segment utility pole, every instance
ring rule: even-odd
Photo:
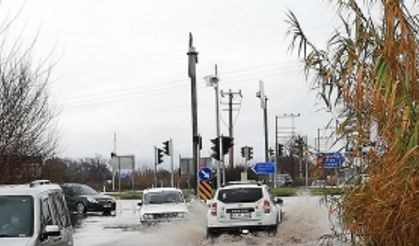
[[[289,113],[284,113],[284,114],[277,116],[276,119],[283,118],[291,118],[291,130],[290,135],[291,133],[291,139],[294,139],[295,135],[295,119],[296,117],[300,117],[302,115],[299,113],[295,114],[293,113],[287,114]],[[292,157],[293,165],[291,176],[294,176],[294,160]],[[300,169],[301,167],[301,162],[300,164]]]
[[[307,134],[304,138],[304,154],[303,152],[305,167],[305,185],[306,191],[308,188],[308,162],[307,158],[308,160],[307,154],[308,156],[308,138]]]
[[[171,138],[169,141],[171,161],[171,187],[174,187],[174,157],[173,146],[173,142]]]
[[[156,146],[154,146],[154,154],[155,158],[153,159],[155,159],[154,168],[154,187],[157,187],[157,173],[158,157],[158,151]]]
[[[274,188],[278,187],[277,186],[277,171],[279,163],[279,154],[278,131],[278,116],[275,116],[275,165],[274,182]]]
[[[241,90],[237,91],[239,92],[233,92],[230,88],[228,92],[225,92],[221,91],[221,97],[228,96],[228,107],[227,111],[229,112],[229,136],[230,138],[234,138],[233,121],[233,105],[239,105],[242,103],[234,103],[233,100],[236,95],[240,96],[241,99],[242,97]],[[234,167],[234,147],[229,150],[229,167],[232,168]]]
[[[268,162],[269,160],[268,147],[269,149],[268,142],[268,131],[267,112],[267,101],[268,99],[265,94],[264,90],[264,86],[263,81],[259,81],[259,90],[256,95],[259,99],[260,98],[261,103],[261,107],[263,110],[264,127],[264,131],[265,153],[265,161]]]
[[[291,118],[292,122],[290,123],[292,123],[291,130],[291,137],[294,137],[295,135],[295,118],[299,117],[302,115],[299,113],[296,114],[292,113],[285,113],[279,116],[276,117],[281,118]]]
[[[320,152],[320,128],[318,128],[317,131],[317,151]]]
[[[198,155],[199,148],[198,123],[197,100],[196,74],[196,65],[198,62],[198,53],[193,45],[193,38],[191,32],[189,35],[189,48],[187,53],[188,57],[188,75],[191,80],[191,100],[192,122],[192,135],[193,167],[193,184],[194,190],[197,195],[198,192],[198,183],[197,172],[199,164]]]
[[[268,99],[265,94],[264,89],[264,85],[263,81],[259,81],[259,90],[256,94],[256,95],[259,99],[260,97],[261,107],[263,111],[264,131],[265,152],[265,161],[268,162],[269,160],[269,145],[268,140],[269,142],[268,135],[268,124],[267,103]],[[276,164],[275,166],[273,175],[270,175],[270,182],[272,182],[276,183],[275,178],[276,180]]]
[[[114,167],[111,169],[113,169],[112,172],[113,172],[112,175],[112,191],[115,191],[115,175],[116,171]],[[116,155],[117,148],[116,145],[116,131],[114,134],[114,154]]]
[[[216,164],[217,184],[217,188],[221,187],[221,176],[220,165],[223,165],[224,161],[224,155],[222,155],[222,140],[220,136],[220,122],[219,101],[219,82],[217,65],[215,65],[215,75],[213,76],[206,76],[205,79],[207,81],[207,85],[210,86],[214,87],[215,95],[216,120],[216,134],[217,138],[219,141],[219,149],[218,153],[220,153],[219,160],[219,161],[215,160]]]
[[[269,161],[269,157],[268,150],[269,146],[268,139],[268,128],[267,105],[268,98],[266,97],[265,96],[265,100],[264,115],[264,125],[265,143],[265,161]]]

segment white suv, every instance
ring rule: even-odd
[[[226,232],[231,233],[247,233],[255,231],[265,231],[276,234],[278,226],[282,219],[282,199],[278,198],[273,199],[266,185],[254,182],[234,182],[222,187],[217,190],[213,199],[206,202],[209,207],[207,215],[207,238]]]
[[[31,246],[41,246],[64,245],[69,246],[73,245],[73,231],[69,214],[62,190],[58,185],[45,180],[32,182],[31,184],[17,185],[4,185],[0,186],[0,245],[16,246],[20,245]]]

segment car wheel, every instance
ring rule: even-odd
[[[86,209],[85,205],[81,202],[78,202],[76,205],[76,209],[77,213],[82,214],[86,213]]]
[[[269,227],[267,232],[269,232],[267,233],[273,235],[273,236],[277,234],[278,228],[278,224],[277,224],[273,226],[271,226]]]
[[[212,240],[214,237],[214,233],[213,235],[212,229],[211,231],[208,227],[206,230],[206,233],[205,238],[208,240]]]

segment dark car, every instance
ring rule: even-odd
[[[114,199],[110,196],[101,194],[92,188],[86,185],[80,184],[69,183],[67,184],[62,184],[61,186],[65,194],[66,201],[68,206],[70,210],[78,213],[95,212],[102,212],[105,214],[111,214],[115,211],[116,207],[116,203]]]

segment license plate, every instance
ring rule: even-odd
[[[230,215],[231,219],[250,219],[251,217],[251,213],[231,213]]]
[[[111,206],[111,204],[104,204],[103,207],[106,208],[110,208]]]

